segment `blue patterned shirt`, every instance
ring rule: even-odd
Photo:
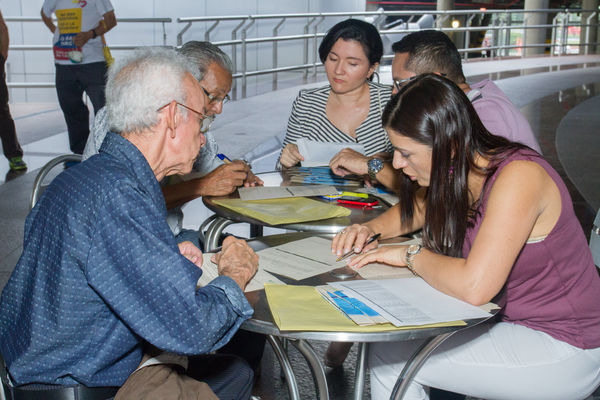
[[[82,383],[89,386],[106,386],[121,385],[140,362],[144,340],[165,351],[189,355],[207,353],[224,345],[253,311],[237,284],[229,277],[219,277],[203,288],[196,290],[196,283],[202,271],[180,254],[176,241],[167,224],[164,199],[152,170],[141,152],[127,140],[110,132],[97,156],[65,171],[55,178],[26,220],[23,253],[0,298],[0,348],[13,380],[18,385],[34,382],[60,384]]]

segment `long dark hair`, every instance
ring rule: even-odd
[[[451,81],[435,74],[425,74],[419,76],[401,89],[387,104],[382,117],[383,125],[388,131],[388,135],[400,134],[432,148],[432,155],[430,182],[427,190],[425,222],[423,228],[423,242],[426,247],[436,252],[456,257],[462,255],[462,248],[467,228],[478,206],[478,200],[473,205],[471,199],[479,199],[480,193],[469,193],[468,175],[471,170],[481,173],[489,178],[495,171],[498,164],[516,150],[525,146],[494,135],[487,131],[464,92]],[[411,223],[414,213],[415,194],[418,186],[402,174],[402,189],[400,193],[402,223]],[[474,164],[478,154],[491,161],[487,168],[481,169]]]

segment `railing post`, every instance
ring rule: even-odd
[[[592,19],[596,17],[597,12],[593,12],[587,19],[586,22],[585,49],[585,55],[588,55],[591,44],[590,39],[590,32],[592,31],[591,27]]]
[[[212,25],[206,30],[205,35],[205,41],[210,42],[210,34],[216,27],[219,24],[220,20],[216,20],[213,25]]]
[[[465,47],[468,51],[470,48],[470,30],[465,31]],[[472,26],[472,22],[476,15],[477,14],[471,14],[471,16],[467,19],[466,23],[466,27],[469,28]],[[469,51],[464,52],[464,60],[467,61],[469,56]]]
[[[250,15],[250,23],[243,28],[242,33],[242,39],[241,37],[242,43],[242,98],[246,98],[247,80],[247,44],[246,40],[247,34],[248,29],[256,22]]]
[[[527,29],[528,21],[528,17],[525,17],[523,20],[523,26],[524,24],[523,33],[523,41],[522,39],[523,46],[525,46],[527,43],[527,37],[528,27]],[[524,58],[525,56],[525,47],[523,47],[521,49],[521,57]]]
[[[320,16],[320,20],[316,22],[313,27],[314,33],[313,44],[313,48],[314,52],[313,53],[313,76],[316,76],[317,72],[318,47],[317,43],[319,42],[317,40],[318,26],[325,18],[324,16]]]
[[[232,54],[233,74],[236,74],[238,70],[237,65],[237,45],[234,43],[232,46]],[[235,41],[237,37],[237,32],[246,22],[245,18],[232,30],[231,35],[231,40]],[[237,81],[235,78],[233,81],[232,94],[233,98],[237,100]]]
[[[278,65],[278,44],[277,40],[274,40],[273,43],[272,53],[273,58],[272,69],[276,69]],[[282,26],[286,19],[285,17],[273,28],[273,37],[277,37],[278,33],[278,29]],[[272,79],[272,90],[277,90],[277,85],[278,73],[274,71]]]
[[[566,42],[568,37],[567,33],[569,16],[568,13],[564,13],[565,15],[563,19],[562,19],[561,40],[561,47],[560,54],[561,56],[565,54],[566,54],[566,49],[567,47]]]
[[[504,56],[510,56],[511,36],[510,38],[511,31],[510,27],[512,23],[512,14],[508,13],[506,15],[506,25],[507,27],[504,33],[505,37],[505,47],[506,45],[504,52]]]
[[[177,46],[181,46],[183,44],[182,39],[183,34],[191,27],[192,23],[193,22],[188,22],[180,32],[178,33],[177,38]]]
[[[307,36],[303,41],[304,42],[303,55],[303,64],[306,65],[308,64],[308,52],[309,40]],[[316,19],[316,17],[312,17],[304,27],[304,35],[308,35],[309,31],[309,27]],[[308,76],[308,67],[306,67],[304,71],[304,79],[306,80]]]
[[[162,22],[161,25],[162,25],[163,37],[163,46],[166,46],[167,42],[167,36],[165,26],[165,22]]]
[[[552,32],[551,37],[550,52],[551,57],[553,57],[555,52],[555,48],[557,40],[557,27],[559,15],[558,13],[553,19],[552,22]]]

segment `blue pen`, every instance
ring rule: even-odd
[[[227,156],[221,153],[220,153],[216,155],[216,156],[225,163],[227,164],[232,162]]]

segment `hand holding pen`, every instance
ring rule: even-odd
[[[361,254],[364,252],[364,248],[366,247],[380,238],[381,235],[382,234],[379,233],[372,235],[365,243],[360,253],[355,252],[356,248],[348,251],[336,259],[336,262],[338,262],[345,259],[354,254]],[[344,231],[340,232],[343,233]]]

